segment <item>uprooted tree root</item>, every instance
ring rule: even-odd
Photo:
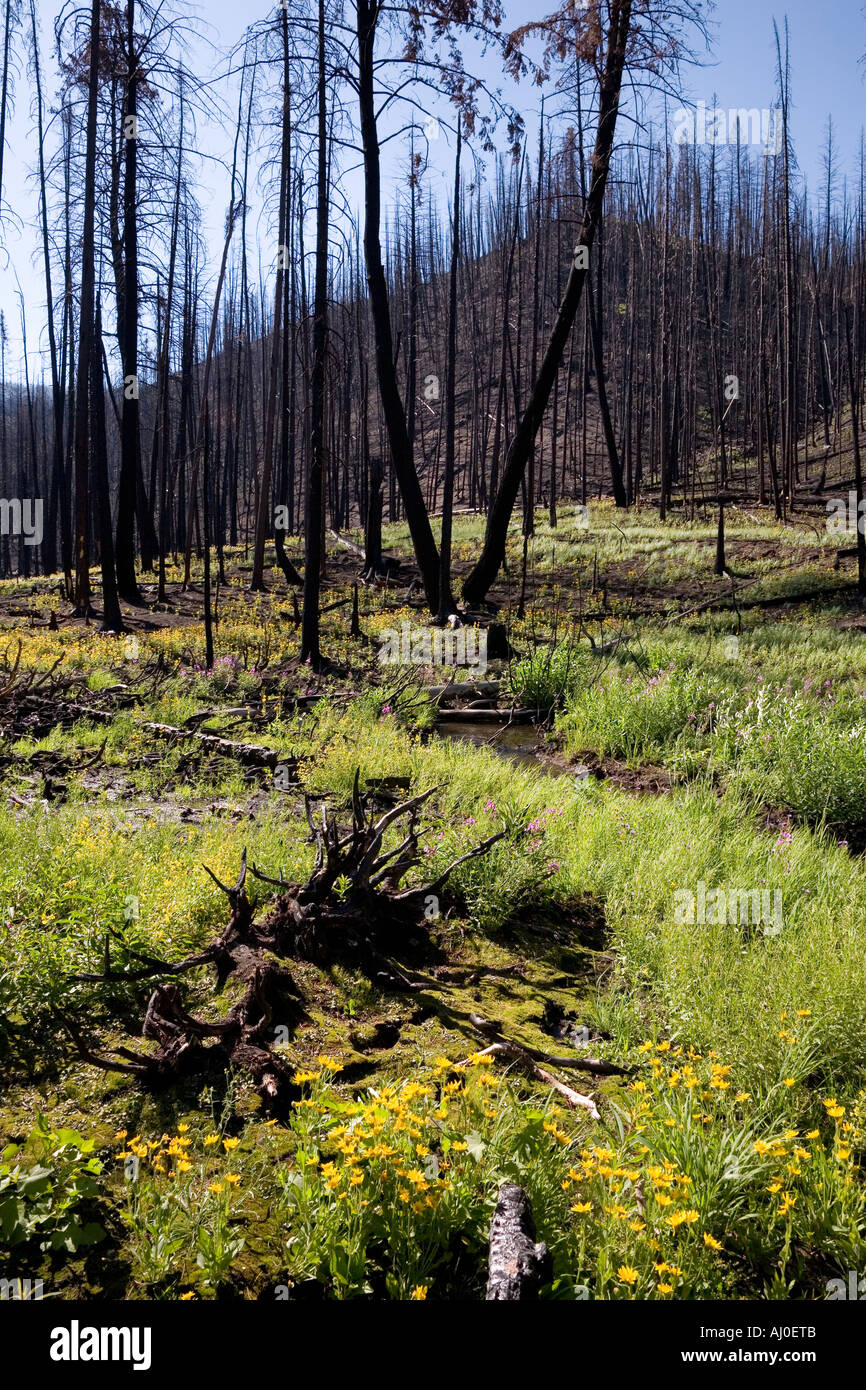
[[[157,1045],[150,1054],[120,1046],[103,1055],[90,1048],[68,1016],[62,1018],[83,1059],[104,1070],[125,1073],[151,1085],[200,1071],[215,1060],[249,1072],[267,1110],[283,1110],[291,1098],[293,1069],[272,1047],[276,1025],[294,1027],[304,1019],[304,1000],[286,963],[305,960],[327,968],[338,963],[363,972],[378,986],[398,990],[426,989],[428,984],[413,982],[390,955],[430,936],[426,905],[435,900],[453,871],[465,861],[487,853],[505,832],[493,834],[449,865],[434,881],[403,889],[400,882],[418,860],[418,815],[437,787],[398,804],[377,819],[363,807],[356,773],[353,791],[351,830],[342,835],[335,818],[322,810],[320,827],[314,825],[308,801],[307,818],[317,846],[315,865],[307,882],[301,885],[274,880],[250,865],[254,877],[277,888],[266,915],[258,921],[246,893],[247,864],[245,851],[236,885],[228,887],[206,870],[227,896],[231,914],[222,935],[201,951],[173,964],[126,950],[141,968],[114,970],[110,961],[110,936],[106,937],[102,973],[74,975],[74,981],[96,983],[134,982],[165,977],[150,994],[142,1034]],[[244,992],[224,1017],[214,1022],[194,1017],[184,1006],[176,978],[204,965],[214,965],[218,993],[230,978],[242,985]],[[405,836],[394,849],[383,849],[388,828],[405,821]]]

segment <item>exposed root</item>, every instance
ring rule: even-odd
[[[428,980],[414,980],[392,957],[415,945],[429,948],[429,928],[424,909],[459,865],[489,850],[504,832],[490,837],[451,864],[434,882],[401,890],[400,883],[418,860],[418,819],[421,808],[438,789],[432,788],[393,807],[377,819],[363,807],[356,771],[352,800],[352,825],[346,834],[324,810],[317,828],[307,801],[307,816],[316,844],[315,866],[306,884],[285,883],[249,866],[253,876],[277,889],[266,916],[257,921],[245,889],[248,869],[245,851],[235,885],[224,885],[209,868],[205,870],[229,900],[229,921],[221,936],[203,950],[174,964],[127,950],[136,968],[119,970],[112,967],[109,934],[105,939],[102,972],[74,976],[78,982],[111,983],[158,980],[148,1003],[141,1034],[155,1046],[149,1053],[120,1048],[101,1054],[88,1046],[68,1019],[63,1020],[81,1055],[91,1064],[156,1083],[203,1069],[214,1061],[248,1071],[267,1109],[283,1109],[292,1098],[291,1067],[273,1048],[278,1033],[290,1033],[304,1017],[303,1000],[284,961],[303,960],[329,967],[338,962],[362,971],[380,987],[408,992],[430,988]],[[218,993],[230,979],[244,990],[225,1016],[215,1020],[199,1018],[185,1009],[179,987],[171,979],[208,964],[214,965]],[[393,849],[384,849],[385,834],[400,820],[405,820],[405,835]]]

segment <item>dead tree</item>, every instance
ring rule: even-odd
[[[89,563],[90,557],[90,503],[89,484],[90,414],[89,410],[90,372],[94,319],[95,275],[95,192],[101,1],[94,0],[91,7],[84,191],[84,209],[81,254],[81,279],[79,301],[78,365],[77,369],[74,425],[75,497],[75,557],[76,561],[75,608],[78,615],[88,617],[91,611]]]
[[[514,1301],[535,1299],[540,1288],[552,1279],[552,1262],[546,1243],[537,1243],[535,1225],[528,1196],[521,1187],[513,1184],[502,1184],[491,1225],[489,1240],[489,1273],[486,1297],[488,1301]]]
[[[554,382],[578,308],[600,219],[614,141],[621,88],[632,22],[632,0],[619,0],[610,7],[610,17],[604,48],[599,91],[599,114],[592,164],[592,175],[579,238],[562,302],[527,403],[507,453],[499,489],[491,507],[483,551],[463,585],[463,598],[470,604],[483,602],[504,561],[507,532],[516,497],[533,450]],[[590,44],[594,57],[595,42],[578,29],[577,39]]]
[[[305,509],[305,561],[300,659],[317,671],[323,666],[320,645],[320,590],[325,553],[323,537],[324,514],[325,408],[329,327],[328,300],[329,178],[327,132],[327,90],[324,0],[318,2],[317,82],[317,196],[315,277],[313,320],[313,362],[311,378],[311,411],[310,450]]]

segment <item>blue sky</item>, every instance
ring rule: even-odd
[[[855,182],[861,129],[866,123],[866,73],[859,59],[866,50],[866,19],[862,0],[788,0],[787,5],[769,0],[719,0],[714,12],[711,53],[703,55],[704,67],[684,69],[683,96],[711,106],[715,95],[720,109],[773,107],[776,87],[773,21],[789,23],[792,82],[792,131],[801,173],[813,194],[820,188],[828,116],[832,114],[841,175]],[[15,274],[23,289],[27,309],[31,372],[38,377],[42,363],[37,333],[43,317],[44,293],[35,225],[37,206],[33,175],[35,160],[30,86],[24,73],[18,79],[4,174],[4,202],[15,210],[20,223],[7,222],[0,243],[0,307],[5,311],[9,336],[7,367],[10,377],[18,375],[21,348]],[[241,38],[244,26],[273,7],[258,0],[242,7],[229,0],[213,0],[204,8],[176,2],[176,9],[206,19],[213,42],[226,51]],[[212,265],[217,261],[227,198],[227,183],[217,165],[202,163],[200,194]],[[484,74],[521,108],[531,134],[537,122],[539,91],[526,83],[518,89],[504,82],[488,58]],[[55,84],[55,68],[49,45],[58,0],[37,0],[43,43],[45,88],[50,100]],[[444,137],[431,146],[430,179],[444,201],[451,177],[449,143]],[[553,8],[540,0],[505,0],[507,25],[512,28]],[[232,134],[214,127],[200,129],[201,149],[228,157]],[[392,163],[385,165],[385,207],[404,174],[394,141]],[[188,65],[195,70],[214,70],[216,55],[203,49],[188,55]],[[350,201],[357,199],[359,181],[351,176],[343,183]]]

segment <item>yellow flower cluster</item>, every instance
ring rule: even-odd
[[[632,1103],[625,1115],[627,1130],[618,1149],[595,1144],[583,1149],[563,1182],[583,1248],[590,1243],[600,1245],[614,1262],[616,1285],[635,1296],[668,1296],[674,1292],[685,1268],[693,1271],[698,1254],[725,1255],[725,1233],[702,1228],[703,1192],[696,1188],[696,1178],[668,1156],[675,1141],[677,1153],[688,1153],[702,1131],[714,1126],[721,1139],[741,1128],[751,1093],[734,1085],[733,1068],[711,1051],[707,1055],[664,1039],[642,1043],[638,1050],[644,1057],[643,1074],[628,1085]],[[803,1132],[792,1129],[754,1139],[753,1147],[759,1179],[764,1164],[771,1179],[766,1189],[777,1201],[767,1205],[767,1219],[788,1218],[795,1212],[800,1194],[796,1182],[807,1179],[816,1154],[824,1155],[818,1128]],[[847,1121],[845,1107],[831,1096],[823,1103],[828,1118],[836,1121],[837,1132],[831,1160],[837,1174],[858,1148],[856,1125]],[[688,1261],[673,1262],[662,1256],[675,1249],[690,1252]],[[861,1127],[866,1139],[866,1096],[863,1092]],[[668,1130],[690,1136],[683,1149]],[[652,1260],[653,1275],[641,1252],[646,1250],[658,1256]],[[790,1090],[797,1082],[789,1076],[780,1083]],[[798,1018],[808,1017],[808,1011],[798,1011]]]
[[[156,1179],[180,1180],[191,1174],[202,1181],[205,1191],[217,1195],[223,1192],[226,1186],[235,1187],[240,1186],[241,1178],[237,1173],[220,1173],[221,1181],[207,1171],[209,1156],[216,1156],[216,1149],[220,1142],[220,1135],[207,1133],[202,1140],[203,1154],[197,1159],[193,1151],[194,1141],[189,1134],[190,1125],[182,1121],[177,1127],[177,1135],[163,1134],[160,1139],[144,1140],[140,1135],[128,1136],[128,1131],[119,1129],[114,1138],[119,1146],[117,1158],[125,1164],[132,1158]],[[226,1138],[221,1142],[227,1156],[241,1144],[239,1138]],[[215,1178],[208,1183],[208,1177]]]

